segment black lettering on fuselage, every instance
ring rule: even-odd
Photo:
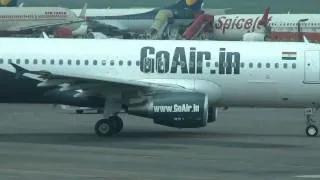
[[[232,74],[232,69],[234,70],[233,74],[239,74],[240,72],[240,53],[236,52],[228,52],[227,55],[227,59],[226,57],[227,63],[226,74]]]
[[[140,71],[145,73],[149,73],[154,72],[154,58],[151,58],[150,55],[154,55],[155,53],[155,48],[151,47],[144,47],[141,49],[140,56]]]
[[[190,47],[188,54],[184,47],[175,47],[173,56],[167,51],[158,51],[153,47],[148,46],[141,48],[140,56],[140,71],[144,73],[158,73],[162,74],[167,73],[180,73],[179,70],[183,74],[203,74],[203,68],[207,68],[204,65],[204,60],[211,64],[212,62],[211,52],[207,51],[199,51],[194,47]],[[210,69],[215,67],[206,66],[208,67],[211,74],[240,74],[240,52],[227,52],[225,48],[219,48],[219,65],[218,69]]]
[[[203,63],[204,65],[203,61],[206,60],[210,60],[211,58],[211,54],[210,52],[202,51],[204,52],[199,51],[198,53],[197,51],[197,74],[201,74],[203,73],[202,69],[203,71]]]
[[[240,74],[240,53],[238,52],[228,52],[224,51],[227,50],[224,48],[220,48],[219,59],[219,74],[232,74],[232,68],[234,74]]]
[[[167,73],[169,72],[170,56],[169,52],[165,51],[160,51],[156,53],[156,71],[159,73]]]
[[[173,58],[171,67],[171,71],[169,72],[173,73],[177,73],[178,66],[180,66],[181,70],[182,75],[183,74],[187,74],[188,72],[186,56],[185,49],[182,47],[177,47],[175,50]]]
[[[196,64],[196,49],[195,47],[191,47],[190,49],[190,53],[189,66],[189,74],[195,74],[195,70],[197,65]]]
[[[224,66],[226,57],[226,53],[225,50],[227,49],[223,48],[220,48],[219,59],[219,74],[225,74],[225,70]]]

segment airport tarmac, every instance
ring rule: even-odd
[[[54,108],[50,105],[40,105],[0,104],[0,179],[25,179],[40,180],[60,179],[82,179],[151,180],[178,179],[189,180],[235,179],[239,180],[258,179],[297,179],[320,178],[320,137],[311,138],[305,136],[304,131],[305,126],[304,121],[303,109],[273,109],[231,108],[226,111],[220,112],[219,120],[201,129],[174,129],[153,124],[151,120],[124,115],[125,128],[120,134],[110,138],[100,138],[95,135],[93,129],[94,124],[102,115],[88,114],[80,115]]]

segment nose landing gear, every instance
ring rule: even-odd
[[[317,121],[313,120],[313,115],[316,110],[313,108],[306,108],[305,110],[306,120],[306,124],[307,126],[305,130],[306,135],[310,137],[314,137],[318,135],[318,127],[316,126],[316,122]]]

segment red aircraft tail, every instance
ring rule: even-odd
[[[271,8],[267,7],[264,12],[264,14],[261,20],[259,21],[259,25],[264,25],[264,26],[268,24],[269,22],[269,13],[270,9]]]

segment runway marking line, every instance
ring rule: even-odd
[[[303,178],[314,179],[320,179],[320,175],[298,175],[293,177],[299,178]]]
[[[65,176],[80,177],[84,177],[91,178],[96,176],[89,175],[85,175],[70,173],[51,172],[35,170],[16,169],[5,169],[1,168],[0,171],[5,172],[12,172],[26,174],[26,173],[29,174],[43,174],[57,176]]]

